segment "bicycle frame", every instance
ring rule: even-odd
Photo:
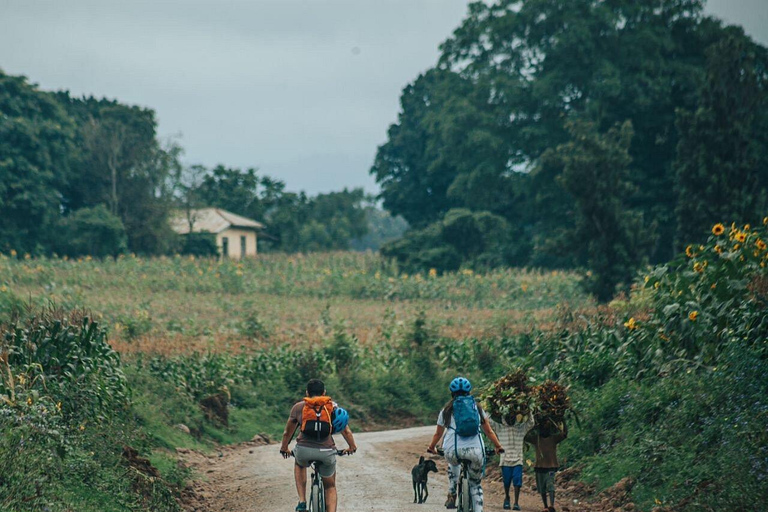
[[[457,484],[457,498],[456,502],[457,506],[457,512],[474,512],[474,503],[471,494],[469,484],[469,467],[471,462],[465,459],[459,459],[460,467],[460,472]],[[486,459],[496,453],[493,449],[485,448],[485,455]],[[445,454],[443,450],[437,450],[439,455],[444,456]]]
[[[310,489],[308,503],[308,512],[326,512],[325,494],[324,489],[323,480],[318,470],[317,461],[311,461],[310,465],[312,472],[310,483]],[[343,456],[346,454],[341,450],[337,450],[336,455],[339,456]],[[293,451],[290,451],[291,456],[294,456]]]

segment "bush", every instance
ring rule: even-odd
[[[197,233],[193,232],[182,236],[181,254],[199,257],[205,257],[210,256],[219,257],[219,252],[215,235],[211,233]]]
[[[0,348],[2,369],[0,380],[0,501],[8,511],[48,510],[62,512],[75,509],[87,512],[146,509],[167,512],[178,510],[173,491],[165,482],[134,469],[123,455],[123,446],[134,446],[144,451],[151,446],[130,411],[128,386],[118,357],[106,341],[106,332],[83,312],[67,313],[46,309],[0,327]]]
[[[59,234],[60,240],[58,251],[63,254],[73,257],[84,256],[88,255],[99,258],[118,255],[127,251],[127,236],[122,221],[116,216],[109,212],[104,204],[91,208],[82,208],[62,220]]]

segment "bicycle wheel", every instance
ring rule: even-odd
[[[467,474],[463,471],[459,483],[458,497],[459,507],[460,512],[473,512],[474,510],[473,503],[469,487],[469,482]]]
[[[311,488],[310,498],[309,503],[309,512],[325,512],[325,507],[323,491],[322,484],[319,479],[313,480]]]

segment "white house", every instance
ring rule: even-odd
[[[235,214],[219,208],[204,208],[190,211],[188,216],[186,211],[181,211],[171,218],[171,226],[174,231],[182,235],[193,233],[210,233],[215,235],[216,241],[220,254],[224,257],[239,259],[245,257],[253,257],[257,255],[257,234],[259,230],[264,229],[264,225],[256,221]]]

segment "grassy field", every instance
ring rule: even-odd
[[[265,255],[241,262],[183,257],[148,259],[130,256],[112,260],[40,260],[0,256],[0,312],[23,300],[38,304],[51,302],[63,308],[86,307],[110,327],[111,341],[120,353],[184,354],[197,351],[238,352],[278,345],[315,343],[327,337],[328,325],[343,321],[348,329],[364,345],[392,338],[422,310],[441,336],[457,339],[503,336],[552,326],[558,307],[591,308],[592,302],[579,288],[579,278],[575,273],[503,270],[481,275],[468,271],[442,275],[432,272],[408,276],[374,254],[334,253],[311,255]]]

